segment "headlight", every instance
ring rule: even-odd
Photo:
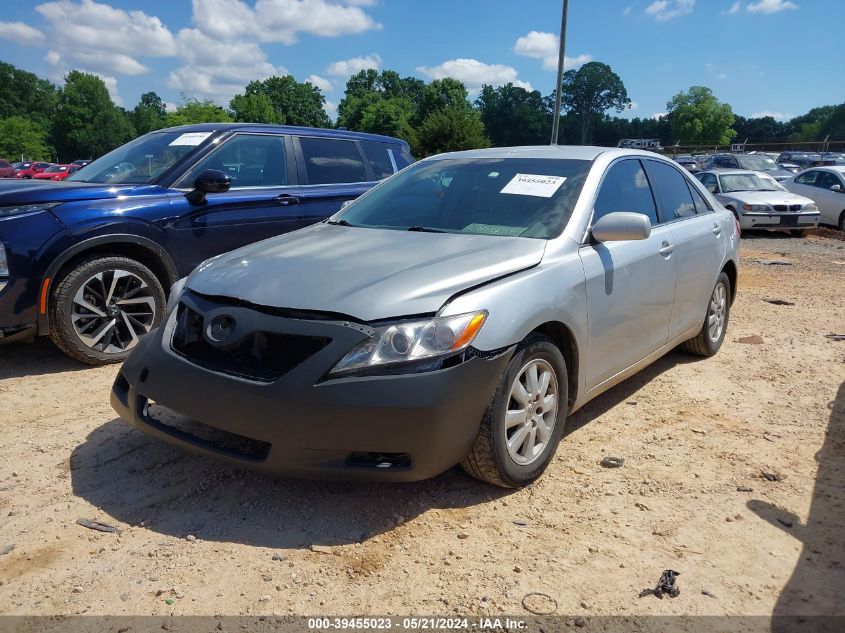
[[[4,217],[37,212],[51,209],[59,205],[59,202],[52,202],[50,203],[45,203],[22,205],[14,205],[0,206],[0,217]]]
[[[802,211],[814,212],[819,210],[816,204],[812,203],[804,205]]]
[[[375,328],[373,335],[349,352],[331,371],[330,375],[335,376],[373,367],[390,366],[417,361],[438,359],[459,352],[469,346],[483,326],[488,314],[486,310],[466,314],[397,323],[392,325]]]
[[[184,277],[175,282],[171,287],[166,306],[165,314],[166,316],[170,314],[172,310],[177,304],[183,292],[187,278],[188,277]]]
[[[742,208],[744,211],[757,212],[770,212],[771,210],[768,205],[744,204]]]

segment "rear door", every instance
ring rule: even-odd
[[[715,285],[726,246],[723,242],[729,238],[717,215],[693,185],[680,170],[669,164],[659,161],[646,159],[645,163],[649,178],[657,195],[659,215],[671,232],[677,271],[674,300],[669,326],[669,341],[694,328],[699,328],[706,311],[706,306]]]
[[[378,179],[356,140],[336,138],[299,136],[293,138],[296,151],[298,179],[301,184],[295,195],[298,199],[298,208],[303,226],[321,221],[337,212],[345,201],[352,200],[369,190]]]
[[[822,223],[838,226],[839,222],[839,217],[845,208],[845,181],[840,174],[835,173],[831,171],[820,171],[816,184],[818,200],[817,205],[821,211],[821,215],[820,219]],[[830,188],[839,185],[841,190],[835,192]]]
[[[653,226],[650,238],[640,241],[594,242],[588,237],[579,252],[585,270],[589,336],[587,353],[587,387],[591,390],[656,351],[666,343],[675,290],[676,268],[670,227],[659,222],[651,186],[640,160],[628,158],[614,162],[605,174],[595,201],[591,226],[604,215],[619,210],[646,214]]]
[[[298,205],[292,204],[297,188],[295,167],[290,157],[293,153],[290,138],[284,135],[262,133],[237,133],[223,142],[220,146],[204,157],[174,184],[175,189],[191,190],[196,177],[206,169],[216,169],[229,174],[232,180],[230,192],[207,195],[205,204],[193,205],[183,196],[172,196],[171,203],[176,215],[168,224],[180,258],[183,270],[190,270],[209,257],[261,240],[293,230],[302,226]]]

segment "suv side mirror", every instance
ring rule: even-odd
[[[593,238],[599,242],[639,240],[647,239],[651,232],[651,226],[649,218],[642,213],[630,212],[613,212],[604,216],[597,221],[591,231]]]
[[[831,189],[829,190],[836,192],[842,193],[844,191],[841,185],[839,184],[835,184],[829,188]]]
[[[204,204],[206,200],[206,194],[223,193],[229,191],[231,184],[231,177],[223,171],[211,169],[207,169],[200,173],[194,182],[194,190],[185,195],[192,204]]]

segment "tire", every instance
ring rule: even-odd
[[[845,210],[843,210],[843,211],[840,215],[838,223],[838,227],[840,231],[845,232]]]
[[[520,344],[508,364],[484,413],[478,435],[472,448],[461,464],[462,468],[473,477],[491,484],[506,488],[523,487],[535,481],[544,471],[552,459],[563,432],[568,408],[568,376],[565,362],[560,350],[548,337],[533,333]],[[533,399],[531,404],[523,405],[511,396],[518,380],[521,386],[529,384],[529,390],[523,389],[523,395]],[[524,463],[519,463],[508,448],[509,436],[515,443],[515,447],[525,449]],[[529,378],[531,365],[538,369],[539,387],[531,394]],[[553,393],[556,398],[555,408],[544,413],[540,405]],[[513,419],[524,414],[524,420],[506,427],[506,415],[510,409]],[[549,373],[548,388],[542,393],[543,373]],[[530,448],[529,441],[538,438],[542,444]],[[526,438],[524,443],[519,443],[516,437],[519,432]],[[548,436],[543,442],[543,428]],[[516,410],[522,406],[523,414]],[[538,399],[544,393],[546,398]]]
[[[718,277],[716,283],[708,301],[703,325],[696,337],[681,344],[681,349],[690,354],[705,357],[710,357],[716,354],[723,344],[729,322],[731,289],[730,281],[726,273],[721,272]],[[721,313],[721,326],[716,337],[712,336],[709,322],[712,315],[718,318]],[[719,292],[720,286],[722,290],[720,304],[722,309],[718,309],[716,296]]]
[[[807,230],[797,229],[792,229],[794,230],[790,230],[790,234],[794,237],[803,238],[807,236],[808,232]]]
[[[49,315],[51,340],[65,353],[76,360],[92,365],[102,365],[123,361],[137,342],[137,338],[159,325],[165,310],[165,294],[160,282],[150,269],[137,261],[127,257],[97,255],[80,260],[55,283],[51,296]]]

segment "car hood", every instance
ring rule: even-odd
[[[201,294],[231,298],[262,306],[336,313],[367,321],[437,312],[450,297],[461,291],[537,265],[543,257],[546,241],[538,239],[479,235],[427,233],[330,225],[322,223],[299,231],[260,242],[214,258],[199,266],[186,283],[190,289]]]
[[[37,203],[48,202],[62,202],[116,198],[123,196],[152,195],[169,191],[168,189],[155,185],[109,185],[88,183],[57,181],[46,179],[18,179],[14,180],[0,180],[0,205]]]
[[[775,191],[771,192],[763,191],[749,191],[745,192],[731,192],[722,196],[750,204],[764,204],[768,205],[783,204],[800,204],[804,205],[813,203],[811,199],[786,191]]]

